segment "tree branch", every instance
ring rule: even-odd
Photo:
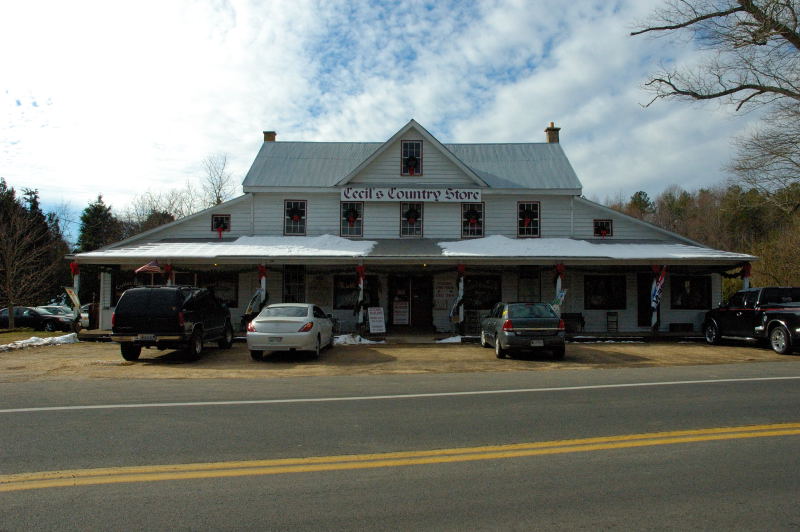
[[[734,8],[728,10],[710,13],[700,16],[678,24],[665,26],[646,28],[642,30],[631,32],[630,36],[634,36],[654,31],[668,31],[687,27],[702,21],[714,18],[727,16],[737,12],[747,11],[742,6]]]

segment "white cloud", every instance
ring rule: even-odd
[[[729,138],[754,117],[732,118],[727,110],[661,102],[643,110],[647,97],[638,85],[659,62],[692,57],[692,48],[628,35],[634,20],[643,18],[659,1],[525,1],[365,3],[332,1],[147,1],[128,4],[101,1],[37,2],[20,1],[0,3],[0,117],[0,175],[17,187],[39,188],[44,203],[70,202],[79,210],[100,193],[116,208],[123,208],[138,192],[176,187],[202,174],[201,161],[211,153],[226,152],[236,176],[243,178],[261,143],[261,130],[277,129],[279,140],[384,140],[413,116],[443,142],[544,141],[543,128],[552,120],[562,127],[562,143],[589,195],[600,196],[643,189],[654,195],[673,182],[689,187],[713,184],[724,178],[719,168],[729,157]]]

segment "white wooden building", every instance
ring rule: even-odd
[[[344,331],[357,328],[353,309],[357,292],[357,267],[364,266],[366,304],[383,309],[389,332],[448,332],[455,329],[449,314],[457,292],[458,270],[464,272],[464,332],[475,333],[479,318],[498,301],[554,301],[557,276],[566,294],[561,310],[571,327],[590,332],[650,330],[651,320],[650,298],[654,276],[667,267],[658,323],[661,330],[698,330],[705,311],[721,299],[721,272],[736,272],[755,257],[713,249],[582,198],[582,186],[559,144],[559,129],[550,124],[541,143],[443,144],[413,119],[389,139],[381,142],[281,142],[273,132],[264,132],[264,142],[243,182],[243,195],[215,207],[98,250],[73,256],[79,264],[101,264],[101,328],[109,328],[114,305],[121,291],[132,284],[171,283],[210,286],[228,303],[237,322],[264,276],[270,302],[311,301],[337,317]],[[154,259],[168,274],[134,274],[133,270]]]

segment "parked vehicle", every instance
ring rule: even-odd
[[[42,330],[50,332],[57,331],[71,332],[75,330],[75,321],[73,315],[55,314],[43,308],[19,307],[14,307],[14,325],[18,328],[31,328],[35,330]],[[8,328],[9,324],[8,313],[8,308],[0,309],[0,328]]]
[[[515,351],[550,350],[554,359],[563,359],[565,354],[565,324],[549,304],[524,302],[510,303],[499,302],[495,305],[490,313],[481,323],[481,346],[486,347],[494,346],[497,358],[503,358]]]
[[[303,303],[285,303],[268,305],[247,325],[247,345],[253,360],[261,360],[265,351],[312,351],[317,358],[323,346],[331,346],[333,342],[333,324],[330,315],[326,315],[322,309],[315,305]]]
[[[195,360],[203,352],[204,342],[217,341],[220,348],[230,348],[233,341],[233,331],[228,308],[217,300],[209,290],[190,286],[150,286],[131,288],[123,293],[112,316],[112,340],[120,343],[121,353],[125,360],[138,360],[142,347],[164,349],[186,349],[188,356]]]
[[[80,323],[82,328],[87,329],[89,328],[90,321],[89,314],[90,304],[85,304],[80,307]]]
[[[729,301],[706,313],[703,328],[706,341],[711,344],[717,344],[723,339],[752,340],[768,341],[774,351],[781,354],[787,354],[800,345],[800,287],[765,287],[747,289],[736,292]]]

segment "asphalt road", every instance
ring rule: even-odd
[[[265,529],[473,530],[484,529],[722,529],[779,530],[800,528],[800,367],[793,362],[612,370],[230,380],[42,381],[3,384],[0,410],[0,530]]]

